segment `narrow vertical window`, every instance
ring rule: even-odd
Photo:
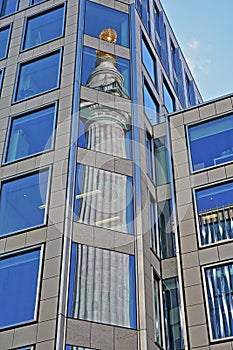
[[[158,254],[158,243],[156,227],[156,208],[155,201],[150,192],[148,192],[149,206],[149,219],[150,229],[151,243],[151,247],[155,253],[156,254]]]
[[[170,178],[169,159],[169,153],[167,144],[165,136],[161,138],[155,140],[155,147],[156,167],[156,179],[157,185],[162,185],[170,182]]]
[[[159,107],[159,106],[148,84],[145,78],[144,80],[143,92],[144,102],[144,111],[146,115],[152,124],[153,125],[158,123]]]
[[[142,60],[143,64],[148,72],[154,84],[156,84],[156,66],[155,62],[156,62],[154,57],[145,38],[143,36],[141,41],[142,49]]]
[[[154,271],[153,273],[153,282],[154,302],[154,312],[155,332],[155,340],[157,344],[162,345],[162,338],[161,319],[161,311],[160,292],[160,282],[158,278],[155,273]]]
[[[166,345],[166,349],[171,350],[184,350],[184,345],[183,332],[181,320],[181,313],[180,300],[179,287],[177,278],[171,278],[163,280],[163,297],[164,311],[165,325]]]
[[[147,130],[145,134],[146,153],[146,158],[147,172],[149,176],[150,176],[153,181],[154,178],[154,158],[155,160],[154,153],[154,141],[151,135]]]
[[[163,95],[164,105],[169,113],[170,113],[174,112],[176,108],[175,107],[175,101],[174,97],[169,88],[166,82],[164,80],[163,85]]]
[[[4,69],[0,69],[0,94],[1,96],[1,92],[3,81]]]
[[[8,50],[10,34],[11,27],[9,24],[9,26],[1,28],[0,31],[0,59],[2,59],[6,58]]]
[[[174,222],[174,216],[172,204],[172,200],[166,200],[168,201],[163,201],[158,203],[158,225],[160,241],[161,254],[161,258],[164,259],[172,257],[176,255],[175,243]]]

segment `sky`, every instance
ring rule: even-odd
[[[233,0],[222,0],[221,2],[216,0],[160,0],[163,6],[173,30],[199,89],[204,101],[216,98],[233,92]]]

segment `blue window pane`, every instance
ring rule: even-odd
[[[75,200],[74,212],[75,210],[75,221],[82,223],[106,228],[126,233],[133,234],[133,221],[134,217],[133,210],[133,190],[132,177],[119,174],[88,166],[79,165],[78,163],[76,177]]]
[[[3,328],[35,320],[36,302],[37,296],[39,275],[40,255],[41,253],[39,248],[32,251],[28,251],[17,255],[7,256],[0,258],[0,307],[1,311],[0,316],[0,328]]]
[[[129,45],[129,36],[128,19],[128,15],[122,12],[114,10],[110,8],[91,2],[87,0],[86,4],[85,27],[84,32],[90,36],[99,37],[99,35],[103,29],[108,28],[114,29],[117,33],[117,39],[116,43],[128,47]]]
[[[224,183],[219,185],[204,189],[198,190],[196,192],[197,210],[198,214],[199,228],[201,239],[201,244],[209,244],[220,241],[226,239],[232,239],[233,237],[233,182],[228,183]]]
[[[57,52],[44,57],[40,58],[31,62],[21,64],[20,66],[18,78],[16,94],[15,99],[17,101],[40,94],[41,93],[57,88],[59,84],[60,68],[60,59],[61,53]]]
[[[6,16],[11,14],[17,11],[18,4],[18,0],[0,0],[0,17]]]
[[[163,94],[164,104],[168,112],[171,113],[175,111],[175,101],[173,96],[166,84],[167,83],[163,83]]]
[[[233,265],[231,264],[205,269],[205,274],[207,289],[207,294],[212,334],[211,335],[213,339],[217,339],[231,337],[233,336],[233,321],[232,317],[233,309],[232,301],[233,297],[233,293],[232,289],[233,283]]]
[[[142,41],[142,59],[143,63],[149,74],[153,82],[156,83],[156,76],[155,59],[152,54],[147,44],[143,38]]]
[[[15,160],[20,159],[36,154],[47,151],[53,147],[54,136],[55,122],[55,115],[56,109],[54,105],[47,108],[18,117],[12,119],[11,121],[8,145],[6,155],[6,162],[10,162]]]
[[[157,123],[158,121],[159,106],[157,102],[156,102],[152,92],[149,87],[149,86],[144,78],[144,92],[143,90],[144,96],[144,110],[146,115],[152,124],[153,125]]]
[[[35,349],[31,346],[28,347],[18,348],[15,350],[31,350]]]
[[[84,64],[82,66],[82,75],[81,82],[82,80],[82,85],[87,85],[88,83],[88,79],[91,74],[94,70],[95,69],[96,57],[96,50],[88,47],[84,47],[83,50],[83,60]],[[117,64],[117,68],[118,70],[122,75],[124,79],[123,85],[126,92],[126,96],[122,96],[128,98],[130,94],[131,87],[130,76],[130,64],[128,60],[120,57],[116,57]]]
[[[6,57],[7,55],[9,40],[10,30],[10,26],[0,29],[0,59],[2,59]]]
[[[233,160],[233,115],[228,116],[217,119],[193,126],[188,129],[189,133],[190,147],[192,162],[193,170],[198,170],[210,167],[216,165],[225,163]]]
[[[49,170],[44,170],[26,176],[3,182],[2,184],[0,202],[0,220],[1,224],[0,229],[0,236],[9,234],[42,225],[45,223],[45,215],[47,196],[48,180]]]
[[[32,47],[37,46],[60,37],[63,35],[63,28],[64,6],[57,8],[48,12],[41,14],[27,20],[25,35],[23,45],[23,49],[27,49]]]
[[[136,329],[136,310],[135,277],[135,260],[133,256],[116,252],[73,243],[72,248],[68,310],[68,317],[119,326]]]

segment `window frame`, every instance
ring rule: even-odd
[[[223,113],[225,114],[216,115],[210,118],[201,120],[202,121],[198,120],[195,122],[188,124],[185,125],[186,140],[188,153],[189,163],[189,168],[191,173],[193,174],[213,169],[218,167],[225,166],[233,162],[233,160],[228,161],[223,163],[215,164],[210,166],[195,170],[193,168],[192,156],[191,147],[191,141],[189,136],[189,132],[190,128],[197,126],[199,126],[202,124],[208,124],[208,123],[216,120],[219,119],[232,116],[233,119],[233,113],[226,113],[228,114]]]
[[[50,103],[39,108],[26,111],[26,112],[10,116],[8,119],[8,123],[5,141],[4,149],[2,159],[2,165],[12,164],[12,163],[16,162],[33,157],[38,156],[36,155],[44,154],[53,150],[54,150],[55,144],[56,130],[58,111],[58,101],[53,102],[55,103]],[[53,129],[53,133],[51,142],[51,146],[50,148],[40,152],[38,152],[22,157],[9,161],[7,161],[7,155],[8,153],[11,136],[12,129],[14,120],[18,119],[23,118],[29,115],[43,110],[53,106],[54,106],[54,112]]]
[[[201,267],[201,272],[203,284],[204,294],[204,301],[206,305],[206,313],[207,325],[209,333],[210,341],[212,343],[216,343],[220,341],[229,341],[233,339],[233,334],[232,336],[219,338],[214,339],[213,335],[211,319],[210,312],[209,300],[208,296],[207,287],[207,282],[205,273],[207,269],[213,269],[224,266],[233,264],[233,260],[231,259],[229,260],[220,262],[212,263],[202,266]]]
[[[61,4],[50,8],[43,11],[39,13],[36,13],[32,15],[25,18],[24,20],[23,31],[20,48],[20,52],[22,52],[33,49],[46,44],[52,42],[61,38],[64,37],[65,31],[66,11],[67,6],[66,2],[65,2]],[[24,49],[25,42],[27,34],[28,24],[28,22],[32,19],[39,17],[52,12],[62,7],[63,7],[63,12],[62,29],[62,33],[61,35],[57,37],[29,47]],[[44,1],[46,0],[42,0]]]
[[[142,79],[143,86],[142,84],[143,92],[142,90],[143,98],[143,112],[146,117],[152,126],[159,124],[160,114],[160,106],[158,102],[152,89],[151,88],[149,83],[146,77],[142,74]],[[146,89],[148,93],[156,108],[156,113],[154,122],[150,119],[146,112],[146,108],[148,111],[148,109],[150,110],[152,109],[145,105],[145,89]]]
[[[209,184],[202,185],[194,188],[192,189],[192,193],[194,209],[194,216],[197,233],[198,243],[199,248],[202,249],[209,248],[217,245],[229,243],[233,241],[233,237],[232,239],[224,239],[216,241],[212,243],[202,244],[201,241],[201,235],[199,222],[198,217],[198,212],[197,199],[196,192],[203,189],[203,190],[220,185],[231,183],[233,184],[233,180],[231,179],[225,179],[220,181]]]
[[[30,0],[29,6],[34,6],[38,5],[43,2],[48,1],[46,0],[39,0],[41,1],[37,3],[33,3],[33,0]]]
[[[150,247],[154,254],[159,258],[160,258],[160,240],[158,228],[158,223],[157,225],[158,220],[158,216],[157,203],[149,188],[147,189],[148,197],[148,218],[150,234]],[[152,222],[151,209],[153,210],[154,222],[153,229],[151,226]],[[155,239],[152,239],[152,235],[153,233],[153,238]]]
[[[153,298],[152,302],[153,306],[153,314],[154,328],[153,326],[154,334],[154,342],[161,348],[163,348],[164,340],[164,333],[163,324],[164,316],[163,309],[162,288],[162,281],[155,269],[156,268],[152,267],[152,294]],[[159,322],[158,326],[160,335],[160,342],[157,341],[156,337],[156,333],[157,329],[156,326],[156,322],[157,318]],[[155,289],[154,287],[156,281],[157,287],[157,293],[158,297],[157,306],[155,303]],[[156,310],[157,309],[158,316],[157,317]]]
[[[1,61],[7,58],[8,57],[9,47],[11,36],[13,23],[11,23],[9,24],[4,26],[0,28],[0,31],[5,29],[9,29],[8,36],[6,44],[5,55],[4,57],[0,58],[0,62]],[[1,16],[0,18],[1,20]]]
[[[172,91],[165,77],[163,77],[162,82],[162,90],[163,106],[166,110],[168,115],[176,112],[177,109],[175,96]],[[167,107],[166,103],[165,94],[165,88],[171,100],[172,104],[173,111],[170,112]]]
[[[42,224],[35,225],[25,228],[13,231],[0,236],[0,238],[9,237],[14,235],[17,234],[29,231],[31,231],[37,228],[41,228],[47,226],[48,218],[49,205],[50,193],[51,182],[52,174],[52,164],[41,168],[38,168],[25,172],[8,177],[0,180],[0,206],[1,204],[1,197],[3,184],[11,182],[15,180],[27,177],[31,175],[34,175],[38,173],[48,171],[48,175],[47,190],[45,198],[46,198],[46,203],[44,215],[44,219]]]
[[[9,257],[17,256],[21,254],[23,254],[27,252],[31,252],[36,250],[40,250],[40,258],[38,271],[38,275],[37,286],[35,303],[34,316],[33,320],[12,324],[12,325],[0,328],[0,331],[2,331],[9,328],[13,328],[17,326],[30,324],[36,322],[38,318],[38,314],[40,301],[40,293],[42,281],[43,266],[45,250],[44,244],[40,244],[33,246],[24,248],[9,252],[1,254],[0,256],[0,260]],[[33,350],[33,346],[31,346],[31,350]],[[19,348],[15,350],[20,350],[22,349],[20,348]],[[22,348],[23,350],[25,347]],[[27,345],[26,348],[27,350]]]
[[[5,70],[5,68],[1,68],[0,71],[1,75],[0,73],[0,97],[1,95],[2,89],[4,76]]]
[[[152,51],[152,50],[149,44],[148,45],[148,41],[143,33],[141,31],[141,61],[144,68],[153,84],[156,89],[157,89],[158,83],[158,78],[157,65],[157,61],[156,57]],[[150,57],[153,62],[153,74],[154,76],[152,77],[147,67],[144,62],[143,57],[143,43]]]
[[[19,1],[21,0],[16,0],[16,7],[15,5],[16,8],[14,12],[4,15],[2,15],[2,10],[0,7],[0,19],[3,18],[4,18],[11,15],[16,13],[18,11],[19,5]],[[12,1],[13,0],[8,0],[8,1]],[[7,0],[5,1],[7,2]]]
[[[61,47],[57,49],[48,53],[39,55],[32,59],[23,61],[18,63],[17,68],[14,84],[14,88],[12,96],[12,104],[14,104],[22,102],[33,98],[37,98],[37,97],[51,92],[56,90],[60,88],[61,79],[62,73],[62,69],[63,51],[63,47]],[[57,80],[57,84],[54,88],[40,92],[36,94],[18,100],[16,99],[20,77],[21,67],[32,63],[56,54],[57,53],[59,53],[58,73]]]

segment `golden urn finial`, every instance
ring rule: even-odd
[[[100,39],[108,42],[113,43],[115,44],[117,40],[117,33],[114,29],[110,28],[106,28],[102,30],[99,36]],[[96,54],[98,58],[111,58],[115,59],[116,58],[115,55],[98,50],[96,50]]]
[[[116,43],[117,37],[117,33],[114,29],[110,28],[106,28],[102,30],[99,36],[100,39],[111,43]]]

